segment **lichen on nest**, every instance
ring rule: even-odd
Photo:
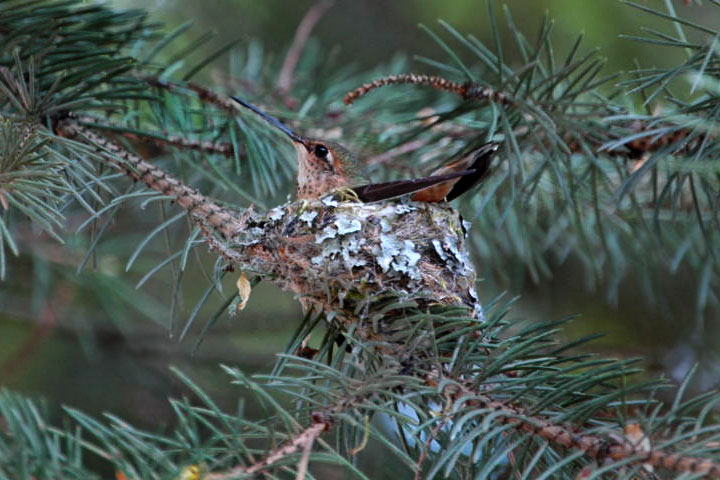
[[[310,305],[348,317],[355,315],[359,301],[391,293],[407,300],[428,299],[440,304],[459,304],[468,307],[476,318],[483,316],[475,292],[475,273],[465,246],[465,228],[459,214],[447,204],[435,204],[397,200],[372,203],[342,202],[330,195],[318,201],[291,202],[275,208],[264,214],[252,213],[243,220],[243,225],[228,241],[229,246],[243,258],[245,264],[240,267],[261,273],[282,288],[298,294],[306,307]]]

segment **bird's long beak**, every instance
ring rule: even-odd
[[[286,134],[293,142],[301,144],[307,148],[305,144],[305,140],[276,118],[268,114],[257,107],[238,98],[233,96],[230,97],[242,106],[252,111],[267,121],[271,125],[277,128]]]

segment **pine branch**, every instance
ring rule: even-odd
[[[228,158],[232,158],[236,155],[233,144],[229,142],[215,142],[203,141],[195,139],[188,139],[180,136],[168,135],[165,133],[155,133],[136,130],[130,130],[88,118],[83,121],[79,121],[79,125],[111,132],[117,132],[123,137],[131,141],[146,143],[162,149],[166,146],[172,146],[179,150],[196,151],[212,155],[217,154]]]
[[[329,429],[332,423],[325,415],[325,413],[313,413],[313,423],[296,435],[282,446],[272,452],[264,459],[248,466],[239,466],[225,472],[221,472],[211,473],[204,477],[208,480],[228,480],[241,475],[252,475],[260,472],[300,450],[307,451],[311,449],[314,442],[318,437]],[[305,478],[299,473],[297,478]]]
[[[226,112],[232,115],[236,115],[238,110],[235,102],[230,97],[216,93],[210,89],[197,84],[193,82],[189,82],[185,85],[180,84],[164,80],[160,78],[151,76],[140,76],[141,79],[153,87],[173,92],[185,93],[189,90],[195,93],[200,101],[213,105]]]
[[[107,161],[123,170],[126,174],[135,180],[143,182],[150,188],[172,198],[194,218],[201,222],[206,223],[226,238],[232,237],[242,228],[237,222],[234,214],[201,194],[196,190],[186,185],[157,167],[148,163],[115,143],[82,126],[74,119],[59,121],[57,131],[63,136],[73,139],[79,138],[83,139],[96,148],[97,153],[103,156]]]
[[[552,422],[545,418],[528,414],[524,409],[494,400],[463,385],[461,380],[451,378],[451,383],[445,388],[451,391],[446,393],[455,401],[470,405],[492,417],[501,425],[510,425],[533,436],[540,438],[568,449],[576,449],[601,464],[628,461],[674,472],[698,474],[707,478],[720,478],[720,461],[690,456],[668,451],[653,449],[649,446],[649,437],[635,424],[631,423],[625,426],[622,432],[608,433],[601,436],[592,434],[584,434],[581,429]]]
[[[617,136],[612,140],[607,140],[603,143],[591,138],[587,139],[594,144],[597,153],[604,151],[614,154],[624,154],[632,158],[640,158],[645,154],[667,149],[674,154],[692,155],[697,151],[699,146],[706,138],[704,134],[696,135],[692,130],[685,128],[678,128],[663,117],[659,125],[651,119],[644,121],[635,120],[625,125],[612,125],[608,128],[623,127],[632,131],[632,135]],[[437,90],[451,92],[466,100],[477,102],[490,102],[511,108],[518,106],[507,93],[478,85],[472,82],[458,83],[439,76],[433,76],[410,73],[379,78],[347,93],[344,98],[344,104],[350,105],[373,90],[386,86],[406,84],[429,86]],[[583,153],[583,145],[567,134],[564,139],[570,150],[575,153]],[[528,135],[531,130],[527,127],[516,130],[516,135]],[[403,153],[408,151],[406,146],[400,146],[399,150]],[[546,139],[544,143],[548,146],[550,140]],[[693,137],[688,141],[688,137]]]
[[[505,94],[501,92],[496,92],[488,87],[481,87],[471,82],[460,83],[451,81],[441,77],[411,73],[405,74],[393,75],[375,80],[369,83],[365,84],[346,94],[344,98],[344,104],[350,105],[373,90],[389,85],[408,84],[429,86],[437,90],[452,92],[467,100],[482,101],[487,101],[500,104],[512,104],[511,100],[507,98]]]

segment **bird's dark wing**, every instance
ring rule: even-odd
[[[456,182],[446,196],[448,202],[460,196],[486,177],[489,172],[493,156],[499,147],[499,143],[491,142],[483,145],[476,150],[473,162],[468,168],[474,174],[465,175]]]
[[[384,200],[412,193],[449,180],[466,176],[471,176],[477,173],[473,170],[465,170],[448,174],[431,176],[414,179],[387,182],[370,184],[354,187],[352,189],[360,200],[366,203]]]

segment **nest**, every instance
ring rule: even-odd
[[[292,202],[275,208],[264,214],[249,213],[226,242],[241,268],[259,273],[282,288],[298,295],[305,308],[313,307],[346,319],[357,318],[362,305],[389,294],[404,300],[439,305],[461,305],[470,309],[475,318],[483,316],[475,291],[476,275],[465,246],[467,225],[456,211],[446,204],[393,201],[373,203],[340,202],[334,196],[319,200]]]

